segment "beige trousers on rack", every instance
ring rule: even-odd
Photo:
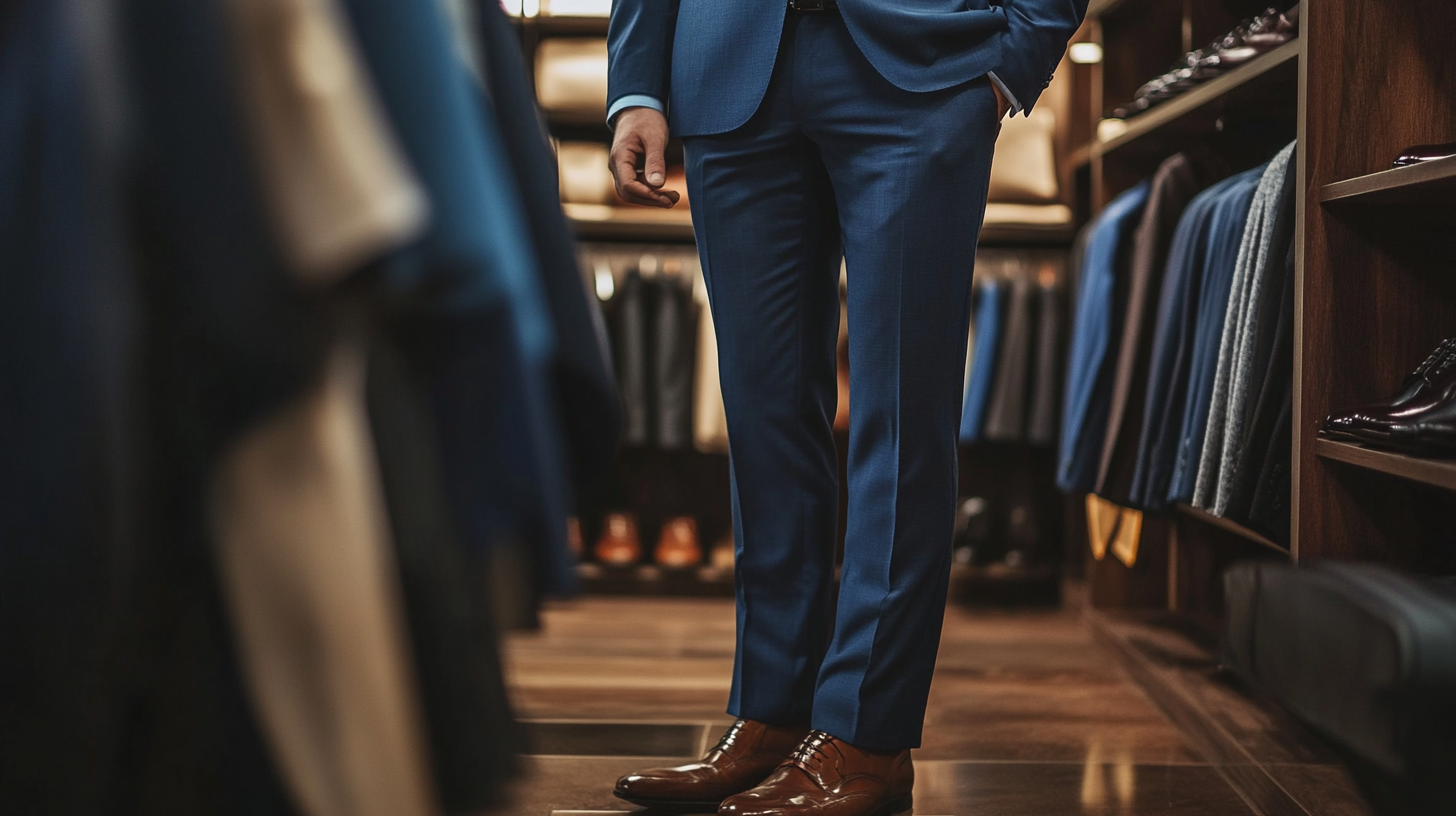
[[[405,628],[402,599],[364,400],[364,355],[356,343],[341,343],[333,352],[318,387],[241,439],[223,459],[210,492],[210,519],[224,597],[237,637],[245,681],[262,729],[288,786],[307,816],[427,816],[438,812],[426,756],[424,726]]]

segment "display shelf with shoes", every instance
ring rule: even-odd
[[[1095,144],[1094,153],[1103,156],[1120,151],[1164,152],[1191,134],[1206,133],[1217,128],[1220,121],[1231,116],[1282,119],[1292,123],[1295,117],[1294,101],[1296,94],[1301,41],[1296,38],[1144,112],[1128,118],[1125,127],[1113,137]]]

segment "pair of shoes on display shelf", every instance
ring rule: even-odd
[[[645,554],[636,517],[632,513],[616,512],[605,515],[601,534],[591,552],[593,559],[604,566],[622,568],[636,566],[643,562]],[[690,569],[702,566],[706,555],[700,543],[696,519],[680,515],[669,519],[663,523],[656,548],[652,551],[652,561],[659,567],[673,570]],[[732,541],[730,537],[716,545],[707,556],[711,566],[731,569],[733,557]],[[584,544],[574,544],[573,549],[580,547],[578,553],[584,553]],[[575,540],[580,541],[579,531]]]
[[[1166,73],[1150,81],[1139,88],[1132,102],[1111,112],[1107,118],[1128,119],[1179,95],[1202,83],[1217,77],[1295,38],[1298,34],[1299,6],[1283,12],[1273,8],[1238,27],[1207,47],[1189,53]]]
[[[1403,382],[1399,391],[1391,398],[1351,411],[1331,415],[1322,422],[1320,432],[1328,438],[1376,445],[1419,456],[1456,456],[1456,337],[1444,341]]]
[[[620,778],[614,795],[628,802],[653,809],[740,816],[900,816],[911,813],[914,774],[910,751],[868,751],[808,727],[779,727],[740,718],[701,761],[678,767],[649,769]]]
[[[993,523],[992,514],[993,505],[984,497],[974,496],[961,501],[957,509],[953,549],[953,563],[960,566],[985,567],[996,569],[1023,570],[1039,566],[1043,563],[1043,530],[1037,521],[1034,509],[1026,503],[1013,503],[1003,508],[1001,523]]]

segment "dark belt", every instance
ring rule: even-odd
[[[810,14],[836,11],[838,4],[837,0],[788,0],[788,9],[792,12]]]

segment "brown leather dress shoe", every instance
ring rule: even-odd
[[[789,759],[782,764],[758,787],[725,800],[718,810],[719,816],[900,816],[911,812],[914,775],[910,752],[873,752],[862,750],[819,730],[809,735]]]
[[[778,727],[751,720],[739,720],[731,727],[702,761],[684,766],[646,770],[623,777],[617,782],[614,793],[619,798],[644,807],[691,811],[714,811],[725,798],[750,789],[759,784],[785,760],[805,738],[808,727]]]
[[[698,566],[702,563],[704,555],[698,538],[696,520],[691,517],[676,517],[664,523],[654,557],[659,566],[669,569],[686,569]]]
[[[611,513],[605,517],[604,529],[594,548],[594,557],[604,565],[614,567],[624,567],[634,565],[642,559],[642,549],[635,517],[627,513]]]

